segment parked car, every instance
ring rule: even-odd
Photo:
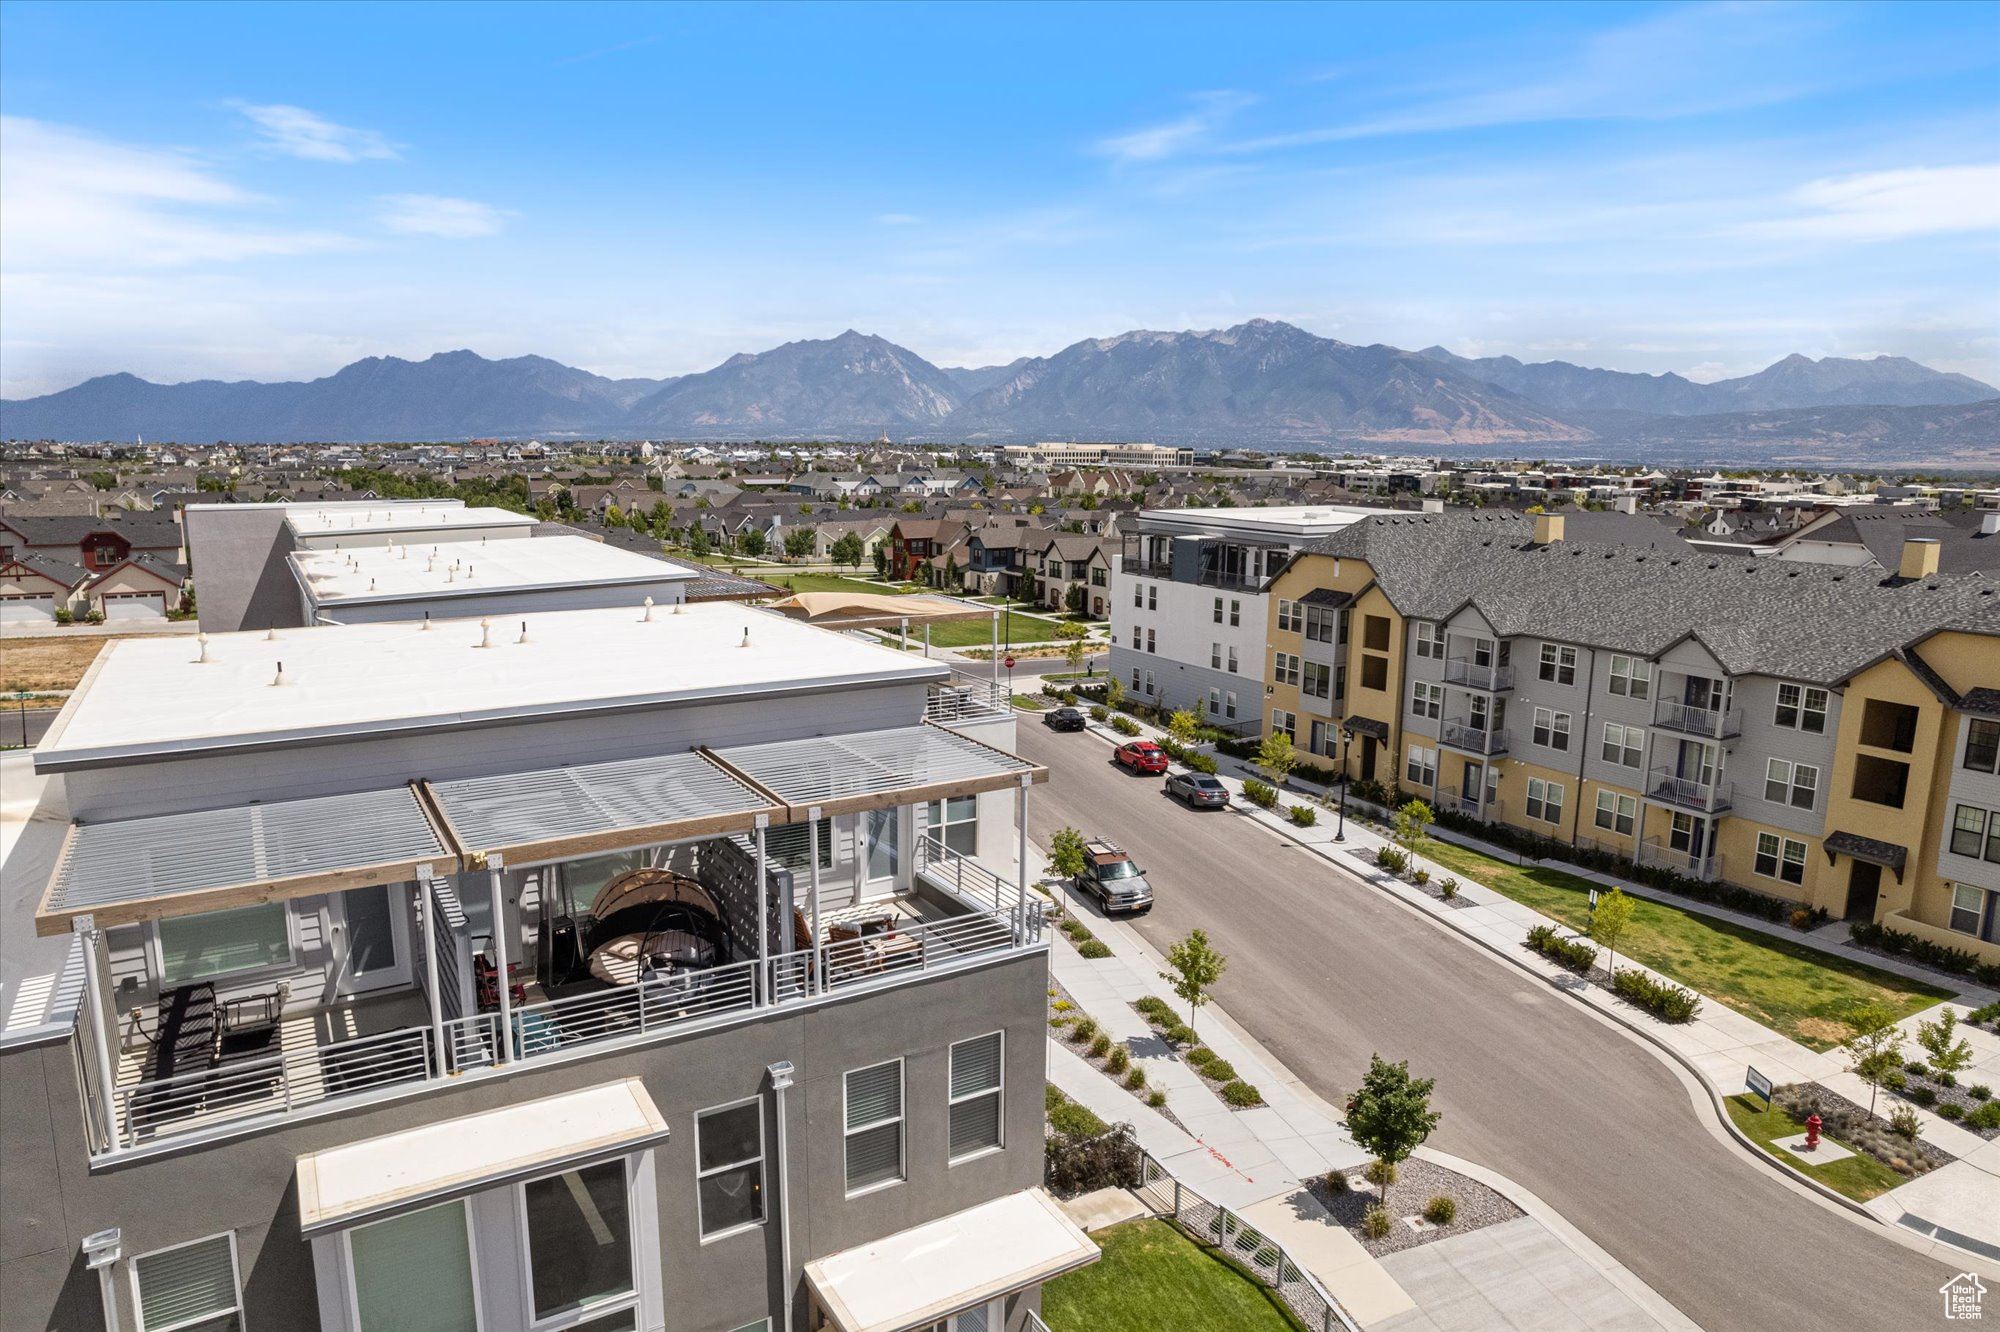
[[[1155,742],[1144,739],[1131,741],[1114,750],[1113,761],[1133,773],[1158,775],[1167,772],[1169,765],[1168,755]]]
[[[1227,788],[1215,777],[1200,773],[1187,772],[1169,775],[1164,785],[1165,792],[1194,807],[1227,808],[1231,798]]]
[[[1044,713],[1044,725],[1053,731],[1084,731],[1087,726],[1087,719],[1084,713],[1075,707],[1061,706]]]
[[[1073,880],[1076,888],[1097,898],[1106,914],[1148,912],[1153,904],[1153,892],[1142,871],[1126,852],[1115,844],[1103,839],[1091,839],[1085,843],[1085,870]]]

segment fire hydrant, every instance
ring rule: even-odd
[[[1820,1115],[1813,1113],[1805,1120],[1806,1128],[1804,1150],[1811,1151],[1816,1149],[1820,1141],[1820,1134],[1823,1122]]]

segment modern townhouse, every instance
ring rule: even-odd
[[[1935,542],[1910,541],[1895,574],[1711,557],[1684,547],[1575,542],[1559,515],[1431,514],[1373,517],[1312,545],[1273,580],[1267,723],[1361,778],[1424,796],[1439,808],[1783,897],[1843,918],[1877,921],[1999,958],[1994,919],[2000,857],[2000,805],[1991,786],[2000,686],[2000,585],[1980,575],[1940,576]],[[1620,516],[1590,514],[1601,531]]]
[[[1064,533],[1048,536],[1044,545],[1029,560],[1039,575],[1038,590],[1040,603],[1052,610],[1066,609],[1075,594],[1080,612],[1101,619],[1110,612],[1112,566],[1117,543],[1106,537]]]
[[[1023,1329],[1044,1279],[1094,1258],[1096,1249],[1040,1192],[1047,968],[1041,911],[1021,880],[1027,790],[1046,772],[1010,754],[1012,714],[969,706],[938,664],[737,605],[645,605],[529,613],[522,624],[440,619],[123,640],[107,647],[33,756],[7,757],[9,801],[37,800],[32,818],[7,823],[0,973],[8,1006],[0,1047],[0,1325],[15,1327],[560,1330]]]
[[[1165,707],[1194,709],[1215,725],[1255,734],[1263,723],[1270,581],[1296,552],[1374,511],[1334,506],[1279,508],[1142,510],[1120,525],[1120,550],[1112,573],[1110,670],[1136,697]]]

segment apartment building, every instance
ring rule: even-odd
[[[1006,466],[1020,470],[1049,471],[1067,469],[1117,467],[1144,469],[1193,466],[1193,449],[1147,443],[1078,443],[1042,442],[1029,445],[1004,445],[999,451],[999,460]]]
[[[1935,542],[1910,541],[1896,574],[1710,557],[1681,547],[1576,543],[1559,515],[1430,514],[1375,517],[1313,544],[1276,575],[1271,586],[1268,724],[1361,777],[1422,795],[1439,807],[1782,897],[1852,919],[1876,920],[2000,960],[2000,794],[1994,774],[2000,715],[2000,586],[1982,576],[1940,576]]]
[[[1095,1258],[1095,1247],[1041,1193],[1047,953],[1038,898],[1023,891],[1025,800],[1045,771],[1011,754],[1012,713],[948,698],[944,666],[734,604],[545,611],[504,627],[458,618],[123,640],[108,646],[35,753],[5,758],[9,802],[34,801],[32,817],[7,819],[0,971],[7,1007],[0,1063],[0,1327],[31,1328],[465,1329],[470,1332],[792,1329],[1024,1329],[1046,1278]]]
[[[1121,550],[1114,563],[1109,613],[1113,625],[1109,668],[1135,697],[1165,707],[1194,709],[1215,725],[1255,734],[1263,724],[1270,582],[1295,553],[1375,511],[1339,505],[1259,508],[1195,508],[1142,510],[1121,527]]]

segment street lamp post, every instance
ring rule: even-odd
[[[1339,820],[1335,842],[1344,844],[1344,829],[1348,779],[1348,753],[1351,742],[1351,734],[1343,728],[1342,733],[1341,755]]]

